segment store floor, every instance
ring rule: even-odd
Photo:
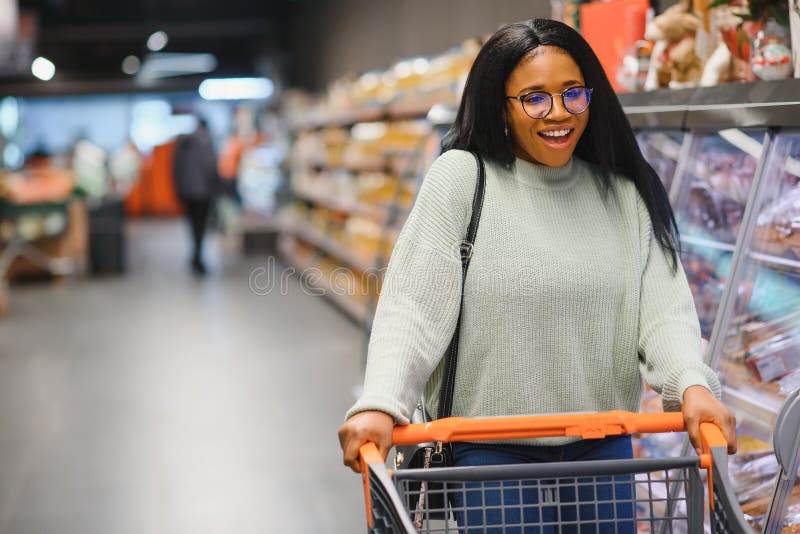
[[[55,534],[352,533],[365,531],[359,477],[342,467],[336,432],[360,376],[362,341],[359,329],[319,298],[306,295],[293,277],[284,295],[279,288],[264,296],[265,278],[261,277],[256,290],[250,288],[251,273],[264,275],[265,259],[244,259],[226,247],[212,246],[208,250],[213,275],[198,281],[187,274],[187,235],[179,222],[137,222],[128,226],[129,272],[126,276],[11,287],[11,315],[0,320],[0,534]]]

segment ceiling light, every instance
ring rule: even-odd
[[[141,63],[138,57],[133,55],[129,55],[123,59],[121,67],[123,72],[129,75],[133,75],[137,73],[140,67]]]
[[[269,98],[274,92],[274,84],[270,79],[264,78],[230,78],[226,79],[208,79],[202,82],[199,87],[199,93],[202,98],[206,100],[232,100],[265,99]]]
[[[34,76],[44,81],[48,81],[53,78],[56,69],[54,64],[49,60],[43,57],[38,57],[32,62],[31,71]]]
[[[10,139],[15,135],[19,125],[19,105],[17,100],[13,97],[7,97],[0,100],[0,132],[6,139]]]
[[[213,54],[205,53],[157,53],[146,57],[137,74],[137,78],[143,81],[167,77],[211,72],[216,69],[218,63],[217,59]]]
[[[162,50],[167,44],[169,40],[167,34],[163,31],[157,31],[150,35],[147,41],[147,46],[149,50],[156,52]]]

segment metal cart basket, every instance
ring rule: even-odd
[[[541,463],[515,465],[389,470],[374,444],[368,443],[360,449],[368,527],[370,534],[451,533],[585,533],[684,532],[692,534],[703,532],[706,498],[709,506],[711,533],[741,533],[750,532],[731,490],[727,472],[727,443],[716,425],[704,424],[701,428],[703,455],[674,458]],[[393,436],[394,445],[458,441],[503,440],[560,436],[588,439],[626,434],[683,431],[684,423],[681,413],[643,414],[615,411],[603,413],[471,419],[455,417],[395,428]],[[671,491],[677,484],[683,491]]]

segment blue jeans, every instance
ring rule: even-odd
[[[608,533],[631,534],[635,533],[633,481],[629,474],[603,477],[539,480],[504,482],[502,492],[500,482],[481,483],[477,482],[465,482],[463,491],[455,490],[452,495],[456,519],[462,533],[555,534],[603,534]],[[473,443],[452,443],[454,464],[458,466],[477,466],[591,460],[632,459],[633,455],[630,436],[614,436],[599,440],[584,440],[562,446],[497,445]],[[580,526],[567,524],[580,519]],[[521,526],[509,528],[503,526],[515,524]],[[485,528],[494,525],[498,528]]]

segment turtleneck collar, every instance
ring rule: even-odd
[[[541,189],[565,189],[571,187],[577,180],[579,173],[578,167],[575,163],[575,159],[573,156],[563,167],[551,167],[518,158],[516,158],[512,172],[516,180],[524,184]]]

